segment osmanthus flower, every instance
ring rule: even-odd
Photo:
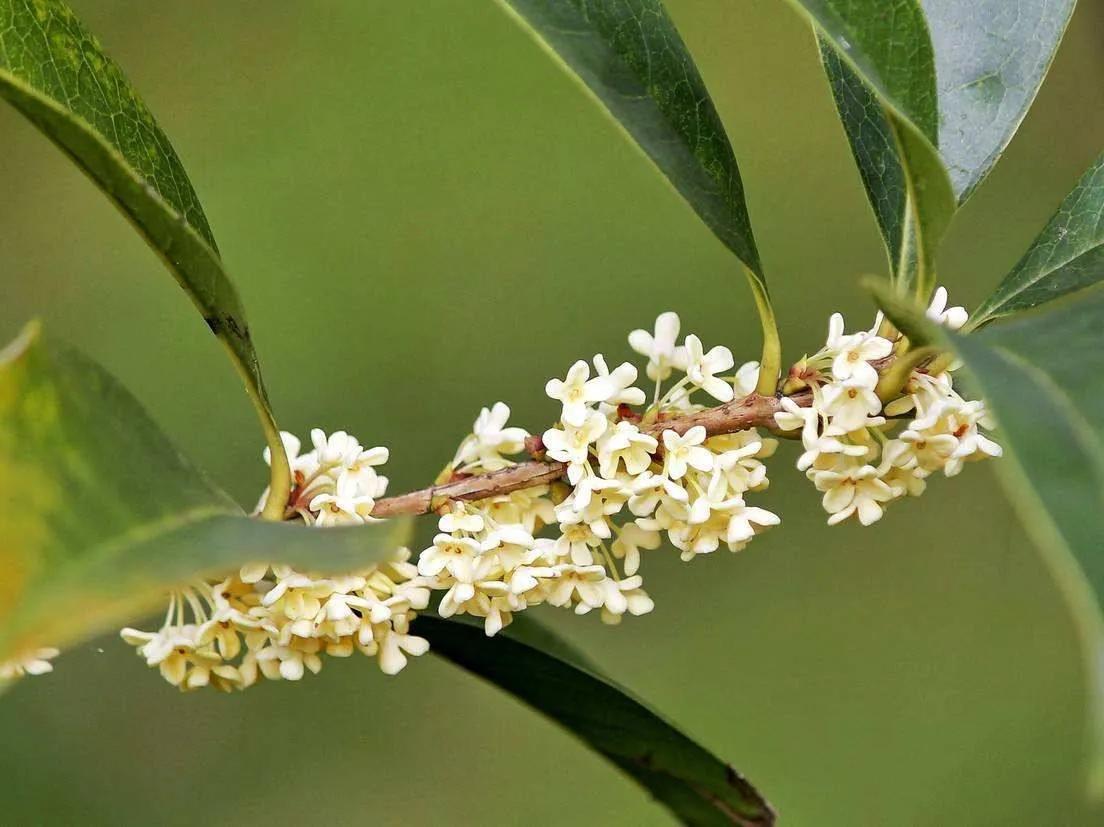
[[[354,456],[359,455],[363,448],[356,439],[344,431],[337,431],[328,435],[320,429],[311,429],[310,436],[318,462],[323,467],[330,467],[350,464]]]
[[[652,456],[658,448],[658,441],[652,436],[642,433],[636,425],[627,421],[620,421],[612,428],[608,428],[597,441],[597,455],[602,476],[609,478],[614,477],[622,466],[627,474],[634,477],[647,471],[653,462]]]
[[[611,372],[602,354],[597,354],[592,359],[598,378],[605,379],[610,383],[610,395],[601,403],[615,407],[619,405],[642,405],[647,400],[644,391],[634,386],[638,376],[637,368],[628,362],[623,363]]]
[[[172,685],[191,690],[208,684],[212,669],[222,664],[222,658],[210,644],[205,646],[200,643],[200,626],[194,623],[164,627],[161,631],[150,633],[130,628],[122,629],[121,634],[125,641],[137,647],[140,655],[145,658],[147,665],[158,668],[163,678]],[[189,676],[198,670],[196,678]],[[232,672],[228,679],[233,681]]]
[[[485,522],[483,516],[477,512],[469,509],[461,503],[456,503],[453,508],[440,516],[439,523],[439,530],[446,534],[452,534],[458,532],[464,532],[472,534],[484,531]]]
[[[553,428],[544,432],[542,439],[547,455],[554,460],[568,464],[568,479],[574,486],[582,479],[589,467],[589,458],[590,446],[598,441],[609,426],[608,419],[600,413],[593,412],[585,416],[578,427],[567,424],[563,430]]]
[[[855,514],[863,525],[871,525],[883,516],[882,504],[894,499],[893,491],[881,478],[877,469],[869,465],[863,465],[843,471],[816,471],[813,478],[815,486],[824,493],[822,505],[830,515],[828,522],[832,526]]]
[[[623,559],[623,570],[626,575],[635,575],[640,568],[640,549],[649,550],[658,549],[662,543],[662,534],[657,530],[643,527],[639,521],[633,520],[616,529],[617,536],[611,545],[611,552],[619,559]]]
[[[391,559],[352,572],[324,574],[260,562],[246,565],[233,575],[220,580],[202,581],[173,593],[162,628],[154,632],[124,628],[122,635],[150,665],[158,668],[167,681],[186,691],[210,685],[225,691],[248,688],[261,680],[298,680],[321,669],[325,656],[348,657],[357,651],[376,658],[382,671],[392,675],[406,664],[408,655],[423,654],[429,643],[410,632],[410,621],[429,604],[430,584],[410,561],[408,549],[396,549]],[[299,440],[283,434],[283,443],[296,475],[290,510],[291,518],[317,527],[371,521],[372,499],[383,495],[387,480],[376,471],[389,455],[385,448],[366,449],[345,431],[329,435],[317,430],[312,435],[313,450],[301,455]],[[451,518],[473,525],[459,513]]]
[[[579,360],[573,364],[564,380],[554,379],[549,380],[545,388],[547,396],[562,403],[561,419],[564,424],[578,428],[584,425],[590,413],[588,405],[608,401],[618,390],[615,381],[608,375],[590,379],[590,369],[585,361]]]
[[[758,384],[760,372],[760,363],[756,361],[749,361],[742,364],[735,373],[733,383],[734,399],[741,399],[748,396],[754,392]]]
[[[686,374],[690,382],[721,402],[729,402],[734,396],[733,385],[717,375],[730,370],[735,364],[733,356],[729,348],[717,345],[705,353],[701,340],[695,334],[687,335],[685,342],[686,358]]]
[[[470,537],[447,533],[438,533],[433,540],[433,545],[424,550],[419,557],[418,566],[419,574],[426,577],[436,577],[445,571],[459,582],[471,583],[475,576],[477,560],[481,551],[480,542]]]
[[[958,306],[948,307],[948,294],[944,286],[939,286],[936,290],[926,313],[927,318],[934,322],[945,326],[952,330],[957,330],[964,326],[968,319],[968,314],[964,307]]]
[[[892,351],[892,343],[871,331],[838,337],[834,347],[836,354],[832,364],[832,370],[836,380],[850,380],[854,385],[872,388],[878,382],[878,373],[872,362],[889,356]]]
[[[691,467],[699,471],[712,471],[715,459],[713,453],[703,446],[707,435],[706,429],[701,424],[688,429],[683,436],[672,430],[663,431],[662,437],[664,448],[664,473],[671,479],[677,480],[683,477]]]
[[[667,499],[685,503],[689,500],[689,495],[684,487],[664,474],[646,471],[634,479],[628,486],[630,494],[627,504],[629,511],[637,517],[644,517],[652,514],[663,500]]]
[[[829,419],[831,425],[840,433],[845,433],[874,425],[882,424],[884,419],[876,416],[882,409],[882,403],[872,387],[858,380],[849,379],[826,385],[822,390],[821,410]]]
[[[899,396],[882,402],[876,391],[879,375],[875,363],[892,353],[893,343],[877,334],[882,324],[880,313],[871,330],[847,335],[842,316],[834,314],[830,320],[828,340],[823,348],[805,361],[799,373],[812,387],[812,407],[803,409],[790,399],[782,399],[775,420],[781,430],[800,433],[804,449],[797,464],[824,494],[822,502],[832,525],[854,516],[865,525],[880,519],[887,504],[903,496],[918,496],[926,489],[926,479],[937,470],[954,477],[966,461],[1001,455],[1001,448],[978,428],[991,426],[982,401],[964,399],[955,391],[952,373],[956,364],[932,374],[922,362],[907,378]],[[939,288],[929,309],[929,319],[954,329],[966,321],[965,311],[959,307],[948,308],[946,290]]]
[[[523,489],[506,494],[496,496],[480,501],[480,509],[494,522],[500,524],[516,524],[521,526],[532,535],[545,526],[555,522],[555,506],[549,497],[550,489],[546,484],[532,488]]]
[[[764,438],[755,430],[746,430],[730,434],[714,436],[709,441],[710,449],[717,454],[715,466],[723,472],[730,488],[737,491],[762,491],[769,485],[766,465],[760,460],[771,457],[776,451],[778,444],[777,440]]]
[[[372,479],[372,494],[363,489],[361,481],[347,471],[342,471],[331,490],[327,490],[312,497],[309,503],[309,510],[315,514],[315,524],[319,526],[363,524],[373,519],[370,515],[375,503],[376,479]]]
[[[687,561],[722,548],[739,552],[757,535],[780,522],[779,516],[748,500],[769,485],[765,463],[778,445],[754,428],[710,436],[703,425],[663,427],[663,422],[756,392],[760,364],[746,361],[732,376],[733,354],[723,345],[707,350],[693,333],[677,346],[681,323],[675,313],[663,313],[650,333],[637,329],[628,336],[631,347],[648,359],[643,371],[657,384],[651,402],[635,384],[639,370],[628,362],[611,369],[602,355],[574,362],[564,378],[549,380],[544,391],[561,404],[558,422],[541,435],[546,457],[566,465],[566,480],[438,507],[438,533],[413,563],[405,548],[388,561],[345,572],[313,572],[257,561],[220,580],[203,581],[174,593],[163,625],[155,632],[125,629],[122,636],[171,683],[185,690],[208,686],[244,689],[262,680],[298,680],[321,669],[327,657],[373,656],[384,673],[394,674],[430,646],[409,625],[439,592],[438,614],[480,617],[486,635],[497,635],[520,612],[546,603],[613,624],[655,608],[640,575],[642,551],[660,549],[666,540]],[[852,518],[867,526],[878,519],[893,499],[918,495],[936,470],[952,477],[968,461],[1000,455],[1000,447],[981,431],[990,425],[983,402],[963,399],[953,386],[953,366],[932,376],[921,361],[894,399],[878,397],[879,370],[893,354],[895,343],[882,336],[880,315],[870,330],[847,334],[842,316],[833,314],[825,346],[789,371],[805,405],[782,395],[774,424],[782,435],[800,437],[803,449],[797,464],[822,494],[830,525]],[[368,522],[386,489],[387,448],[366,448],[348,433],[315,430],[307,453],[294,435],[281,434],[294,477],[285,518],[318,527]],[[525,449],[526,430],[508,425],[510,409],[501,402],[482,409],[448,467],[455,479],[501,472]],[[939,290],[928,315],[951,328],[965,317]],[[0,667],[0,677],[47,670],[47,656]],[[663,393],[663,382],[678,370],[685,372]]]
[[[686,364],[685,349],[675,346],[680,329],[680,319],[676,313],[668,311],[660,314],[656,320],[653,334],[641,329],[633,330],[628,337],[629,345],[634,351],[648,359],[645,370],[647,376],[654,381],[661,381],[667,379],[675,368],[684,369]]]
[[[525,440],[529,435],[524,429],[517,427],[507,427],[511,409],[503,402],[497,402],[490,408],[482,408],[473,425],[472,433],[461,442],[452,463],[454,467],[462,467],[469,471],[479,468],[488,472],[499,470],[514,464],[503,456],[517,454],[523,451]]]

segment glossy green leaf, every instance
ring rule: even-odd
[[[1075,6],[1074,0],[921,0],[934,49],[938,94],[939,128],[938,145],[959,203],[964,202],[996,163],[1022,121],[1051,64]]]
[[[1104,154],[1102,154],[1083,176],[1024,256],[973,316],[972,323],[975,328],[997,318],[1030,308],[1092,285],[1104,279]]]
[[[926,293],[933,279],[936,251],[956,208],[950,180],[936,147],[939,127],[934,53],[921,8],[916,0],[789,0],[807,15],[814,27],[832,93],[887,250],[894,280],[904,285],[919,283],[918,290]]]
[[[0,96],[12,104],[72,159],[93,180],[132,223],[164,261],[199,310],[208,326],[226,345],[260,415],[270,444],[279,445],[279,437],[267,400],[256,355],[240,299],[223,266],[213,236],[197,196],[173,147],[122,73],[65,3],[60,0],[0,0]]]
[[[822,56],[837,108],[888,251],[894,279],[908,285],[923,277],[920,293],[928,292],[938,245],[957,206],[966,200],[999,158],[1026,113],[1052,61],[1076,0],[792,0],[810,16],[818,33]]]
[[[324,570],[348,570],[388,555],[404,541],[409,521],[397,520],[356,528],[323,530],[251,519],[174,449],[132,396],[101,368],[70,349],[44,339],[33,324],[0,354],[0,597],[0,661],[36,645],[64,645],[115,625],[163,602],[167,589],[205,573],[229,570],[250,560],[276,560]]]
[[[918,341],[930,340],[955,349],[963,360],[973,384],[997,417],[1005,456],[995,464],[1026,530],[1043,553],[1070,604],[1082,641],[1092,718],[1093,786],[1104,793],[1104,605],[1104,335],[1104,286],[1096,286],[1048,308],[969,335],[951,335],[927,322],[920,311],[902,306],[889,292],[879,294],[879,302],[899,328]]]
[[[1104,604],[1104,345],[1104,288],[1096,287],[1049,309],[954,340],[977,385],[999,418],[1007,453],[1003,475],[1027,531],[1043,551],[1072,607],[1081,635],[1092,717],[1092,785],[1097,795],[1104,791],[1104,628],[1100,607]]]
[[[500,4],[601,106],[647,156],[716,235],[763,283],[759,254],[753,238],[738,167],[722,123],[699,72],[660,0],[497,0]]]
[[[489,640],[478,626],[421,615],[412,628],[431,641],[431,651],[492,682],[569,730],[643,786],[684,824],[705,825],[773,825],[774,813],[760,794],[738,773],[604,676],[550,632],[520,617],[504,632]]]

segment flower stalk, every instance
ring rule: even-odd
[[[744,268],[752,291],[762,330],[763,344],[758,381],[755,390],[759,396],[773,396],[776,392],[782,364],[781,345],[775,314],[765,285],[750,269]]]

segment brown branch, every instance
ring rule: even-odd
[[[525,447],[537,459],[484,475],[461,477],[448,482],[377,501],[371,515],[381,517],[426,514],[450,500],[478,500],[552,482],[566,474],[567,464],[544,460],[544,447],[539,435],[528,439]],[[780,398],[753,395],[685,416],[667,417],[641,427],[642,431],[658,438],[663,431],[673,430],[681,435],[696,425],[704,426],[709,436],[738,432],[753,427],[775,428],[774,414],[782,408]],[[811,391],[805,390],[790,396],[799,406],[810,406],[812,397]]]
[[[566,463],[546,461],[529,461],[487,474],[461,477],[448,482],[377,501],[371,513],[375,517],[426,514],[448,500],[478,500],[552,482],[562,477],[566,472]]]

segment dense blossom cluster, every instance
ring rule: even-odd
[[[639,574],[641,551],[659,549],[665,535],[686,561],[724,546],[734,551],[743,548],[757,532],[780,521],[776,515],[745,503],[744,494],[767,488],[766,468],[760,460],[772,454],[776,441],[761,437],[754,429],[708,438],[700,425],[685,432],[663,431],[661,441],[641,428],[647,423],[704,409],[697,394],[722,402],[750,392],[758,375],[753,362],[726,376],[735,364],[731,352],[722,346],[706,351],[695,335],[676,345],[680,323],[675,313],[663,313],[652,332],[636,330],[629,337],[631,347],[647,358],[646,375],[655,383],[651,404],[639,414],[631,408],[644,406],[648,396],[637,386],[638,369],[626,362],[611,370],[602,355],[572,364],[564,379],[553,379],[546,384],[546,394],[561,404],[560,421],[540,438],[548,457],[566,464],[568,486],[543,486],[472,503],[457,503],[440,518],[439,533],[419,558],[419,573],[430,580],[431,588],[447,590],[439,606],[440,615],[467,614],[483,618],[487,635],[496,634],[516,612],[544,602],[582,614],[597,611],[604,622],[617,624],[624,616],[645,614],[654,608]],[[483,410],[454,460],[455,472],[495,471],[513,463],[506,455],[521,452],[527,433],[506,426],[510,409],[500,403]],[[683,374],[664,394],[662,385],[676,370]]]
[[[410,621],[429,604],[430,591],[404,549],[399,549],[392,560],[334,577],[266,563],[245,566],[224,581],[199,583],[173,593],[162,627],[156,633],[124,628],[121,636],[170,683],[186,690],[210,685],[225,690],[250,687],[260,679],[299,680],[307,671],[318,673],[324,655],[347,657],[358,651],[377,658],[381,671],[394,675],[406,665],[406,655],[424,654],[429,643],[409,632]],[[311,433],[314,449],[302,454],[300,441],[289,433],[282,436],[295,480],[288,507],[288,517],[315,526],[361,524],[374,519],[370,515],[376,499],[385,493],[388,480],[376,471],[388,458],[387,448],[366,449],[343,431],[328,435],[317,429]],[[266,491],[257,507],[262,510],[268,495]]]
[[[225,580],[201,582],[173,593],[163,625],[154,633],[125,628],[121,635],[171,683],[182,688],[247,688],[262,679],[296,680],[321,668],[323,655],[348,656],[358,651],[377,658],[383,672],[394,675],[429,645],[411,632],[411,623],[437,591],[440,616],[467,614],[482,619],[486,635],[496,635],[518,612],[541,603],[597,615],[607,624],[654,609],[640,574],[642,553],[670,543],[686,562],[724,547],[736,552],[780,518],[746,499],[769,486],[764,461],[778,444],[752,427],[714,435],[685,417],[755,392],[760,366],[752,361],[736,369],[733,354],[722,345],[707,350],[696,335],[679,341],[680,317],[661,313],[652,331],[633,330],[628,344],[644,358],[649,393],[637,386],[638,369],[627,361],[611,369],[602,355],[572,364],[564,378],[548,381],[545,394],[560,404],[559,420],[537,440],[508,422],[511,410],[501,402],[482,410],[441,478],[459,480],[508,470],[528,447],[565,466],[566,479],[471,501],[449,501],[437,509],[438,533],[413,563],[403,548],[389,561],[337,576],[262,562],[244,567]],[[966,462],[1002,454],[1000,447],[981,432],[989,423],[983,402],[963,399],[952,383],[953,364],[944,357],[900,361],[894,387],[882,387],[907,343],[879,316],[870,330],[846,334],[842,316],[834,314],[825,346],[790,369],[783,396],[756,422],[803,444],[797,465],[821,492],[830,525],[855,517],[864,526],[879,520],[889,501],[922,493],[931,474],[956,475]],[[294,478],[285,517],[315,527],[368,523],[389,482],[379,471],[389,457],[386,447],[366,449],[346,432],[312,431],[309,452],[290,434],[281,435]],[[42,650],[0,667],[0,679],[47,672],[56,650]],[[947,293],[940,287],[927,313],[931,320],[957,330],[967,319],[962,307],[947,307]]]
[[[983,434],[981,427],[993,427],[982,400],[966,401],[954,389],[951,373],[956,364],[934,373],[922,368],[911,372],[901,395],[884,405],[877,391],[879,379],[877,364],[891,355],[895,344],[878,334],[884,323],[880,313],[871,330],[846,334],[841,314],[832,315],[826,345],[793,370],[812,390],[812,407],[799,407],[791,398],[782,398],[783,410],[774,417],[784,431],[799,431],[804,451],[796,464],[823,494],[822,505],[829,514],[828,524],[837,524],[853,516],[866,526],[880,519],[888,502],[906,496],[917,496],[925,490],[927,477],[940,470],[949,477],[960,473],[964,462],[999,456],[1002,448]],[[926,315],[935,322],[957,330],[968,318],[962,307],[947,308],[947,292],[940,286]],[[905,420],[896,436],[889,437],[901,419]]]

